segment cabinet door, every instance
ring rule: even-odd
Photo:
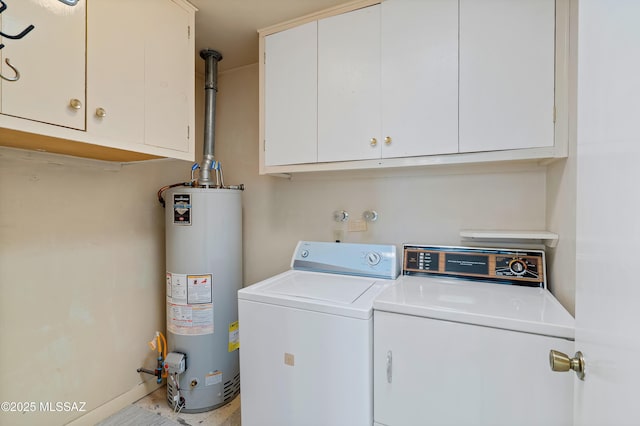
[[[458,0],[389,0],[382,3],[382,136],[384,140],[382,147],[382,157],[400,157],[452,153],[458,152]]]
[[[380,102],[380,6],[376,5],[320,20],[318,24],[318,158],[320,162],[372,159],[380,157],[380,125],[381,121]]]
[[[150,0],[138,0],[134,2],[127,0],[92,0],[88,6],[87,15],[87,130],[92,135],[126,143],[144,143],[144,127],[145,89],[144,85],[145,37],[144,31],[146,18],[145,11],[152,6]],[[118,22],[117,29],[113,26]]]
[[[139,0],[132,2],[125,0],[93,0],[88,6],[87,100],[88,104],[88,131],[91,136],[136,151],[135,145],[150,145],[187,153],[192,146],[193,130],[190,123],[193,118],[193,47],[191,43],[190,25],[191,13],[170,0]],[[118,28],[114,28],[114,22],[118,22]]]
[[[554,146],[554,47],[555,5],[554,0],[460,0],[460,152],[499,150]]]
[[[144,19],[146,36],[144,53],[145,69],[145,144],[183,152],[193,151],[194,83],[194,51],[192,23],[193,12],[182,7],[170,0],[150,1]]]
[[[2,114],[78,129],[85,129],[85,0],[80,0],[76,6],[69,6],[57,1],[44,2],[36,0],[9,1],[1,16],[3,33],[11,35],[18,34],[30,25],[36,27],[21,39],[14,40],[3,37],[1,41],[5,46],[0,52],[2,56],[2,74],[11,78],[14,74],[4,61],[8,59],[20,72],[20,79],[11,83],[2,79]],[[70,107],[71,100],[76,100],[75,104],[77,108]]]
[[[572,381],[550,370],[548,363],[549,348],[558,346],[568,353],[573,353],[573,342],[557,338],[465,324],[375,311],[374,319],[374,420],[379,423],[397,426],[422,424],[429,425],[572,425]]]
[[[317,162],[317,74],[317,22],[315,21],[294,28],[270,35],[265,38],[264,90],[265,108],[265,162],[266,166],[291,164],[312,163]]]

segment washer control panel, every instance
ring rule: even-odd
[[[510,284],[541,287],[546,288],[546,268],[544,251],[534,250],[438,246],[405,244],[403,252],[403,275],[439,275],[457,278],[464,278]]]
[[[291,264],[292,269],[312,271],[390,279],[395,279],[399,274],[399,259],[395,245],[364,244],[300,241],[295,249]]]

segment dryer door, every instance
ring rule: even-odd
[[[448,425],[572,425],[573,384],[562,375],[551,372],[547,364],[548,345],[557,345],[572,353],[573,341],[533,334],[385,312],[374,310],[374,420],[382,424],[398,426],[414,426],[418,418],[421,424]]]

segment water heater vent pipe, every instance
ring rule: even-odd
[[[205,112],[204,135],[203,158],[200,168],[198,184],[201,186],[208,186],[215,185],[212,175],[211,170],[215,162],[214,157],[214,153],[215,137],[214,133],[215,129],[215,119],[217,84],[217,64],[222,59],[222,55],[217,51],[209,49],[200,50],[200,57],[205,60]]]

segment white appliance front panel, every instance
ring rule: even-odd
[[[241,333],[240,359],[242,398],[241,414],[243,426],[271,426],[294,425],[343,426],[371,425],[373,420],[372,391],[372,320],[358,319],[239,299],[239,317]]]
[[[549,291],[541,288],[528,287],[433,277],[402,276],[395,285],[383,292],[374,302],[374,309],[384,311],[479,325],[564,338],[573,340],[575,332],[574,319]]]
[[[574,342],[564,339],[406,315],[374,311],[374,419],[381,424],[398,426],[433,425],[474,425],[509,426],[572,425],[573,384],[564,375],[553,372],[549,369],[548,356],[551,347],[572,355],[574,351]]]

